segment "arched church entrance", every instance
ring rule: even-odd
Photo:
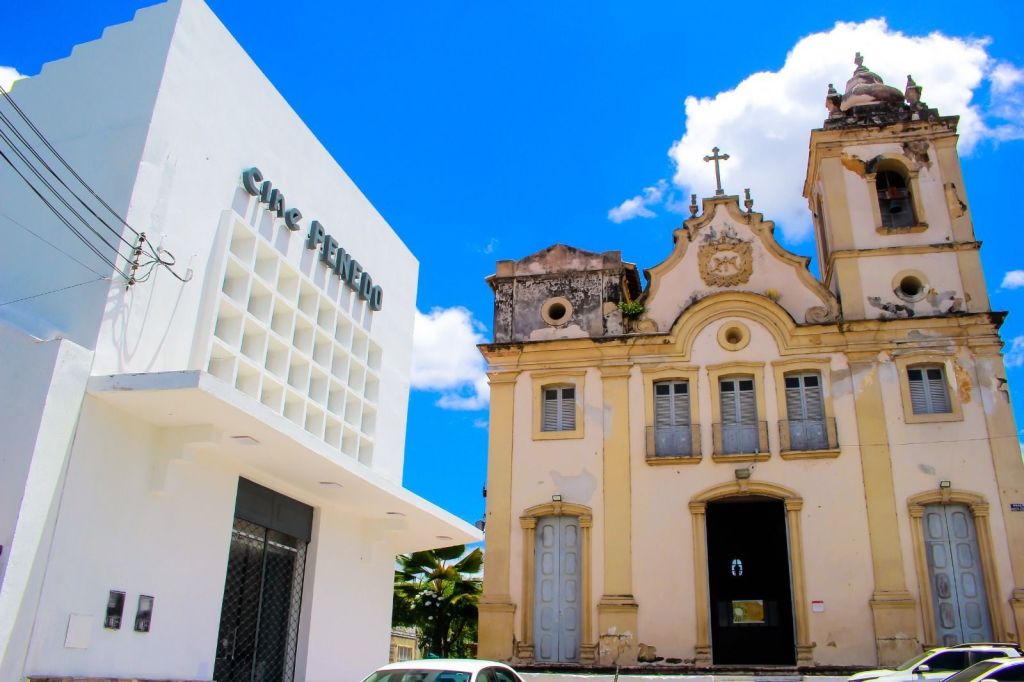
[[[787,511],[783,499],[747,494],[708,501],[706,509],[707,554],[712,660],[715,665],[792,665],[796,663],[796,648],[789,543],[787,531]]]

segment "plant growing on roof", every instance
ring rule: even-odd
[[[642,303],[638,301],[620,301],[617,305],[624,318],[631,319],[636,319],[643,315],[646,311],[646,306]]]

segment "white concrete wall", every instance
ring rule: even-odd
[[[25,674],[199,680],[212,678],[238,477],[243,476],[315,507],[316,523],[306,567],[297,679],[319,680],[356,679],[387,661],[393,557],[384,547],[364,562],[360,523],[350,516],[209,446],[197,448],[171,464],[167,492],[153,492],[152,479],[161,431],[142,423],[90,396],[82,412],[41,599],[38,606]],[[125,622],[119,631],[102,628],[107,592],[112,589],[126,592]],[[89,648],[65,649],[65,635],[71,613],[91,617]],[[156,597],[151,632],[144,634],[132,631],[138,594]]]
[[[39,75],[17,82],[11,93],[19,105],[67,161],[122,216],[128,207],[174,25],[163,19],[165,7],[140,12],[135,22],[106,28],[103,39],[76,46],[69,58],[47,63]],[[8,299],[30,296],[112,275],[112,268],[87,250],[4,163],[0,163],[0,193],[4,198],[0,218],[6,245],[0,254],[0,289]],[[98,282],[9,305],[10,309],[37,317],[78,344],[90,349],[95,347],[98,328],[107,300],[117,289],[109,283]],[[19,118],[11,119],[55,169],[61,166]],[[107,239],[116,242],[117,237],[92,218],[88,216]],[[95,243],[100,243],[81,223],[73,223]],[[85,211],[62,189],[71,204],[81,213]],[[117,227],[115,218],[99,212],[110,225]],[[70,182],[85,197],[85,190]],[[102,247],[109,256],[113,249]],[[71,177],[62,168],[62,177]]]
[[[13,200],[5,201],[0,223],[8,222],[9,245],[0,256],[0,289],[25,297],[76,283],[82,286],[16,304],[13,309],[38,318],[96,353],[94,375],[202,368],[206,358],[193,355],[194,347],[205,345],[210,322],[202,304],[207,289],[218,287],[222,254],[213,247],[224,210],[249,215],[256,201],[239,188],[241,171],[255,165],[286,195],[286,205],[302,210],[302,230],[292,233],[280,221],[263,220],[263,233],[293,265],[328,291],[338,291],[338,279],[303,244],[311,221],[318,220],[384,289],[384,309],[369,314],[364,304],[355,312],[383,353],[372,468],[394,481],[401,482],[418,264],[404,244],[201,0],[175,0],[140,11],[134,21],[107,29],[102,39],[77,46],[70,58],[46,65],[40,75],[19,83],[13,96],[80,174],[135,227],[177,256],[179,274],[191,267],[195,277],[185,285],[159,269],[151,280],[126,290],[123,279],[88,283],[112,273],[86,251],[5,166],[0,169],[0,190]],[[82,264],[46,245],[40,238],[48,239]]]
[[[48,556],[72,439],[92,357],[90,352],[66,340],[40,341],[13,328],[0,325],[0,346],[4,351],[4,362],[0,363],[0,431],[5,439],[0,454],[0,544],[4,548],[0,557],[0,679],[15,679],[20,673],[29,643],[36,605]]]
[[[305,231],[315,218],[353,255],[385,290],[384,308],[367,319],[370,335],[384,350],[373,468],[393,480],[401,481],[418,264],[412,254],[203,2],[196,0],[178,0],[150,10],[164,14],[163,21],[176,24],[133,194],[130,222],[146,225],[150,238],[176,254],[180,268],[193,267],[194,280],[184,285],[163,273],[123,297],[118,293],[105,314],[97,348],[96,374],[182,369],[189,366],[197,327],[203,327],[200,311],[209,265],[221,255],[211,250],[223,210],[233,208],[243,216],[254,200],[240,189],[240,173],[253,165],[285,193],[287,206],[301,209],[303,230],[292,233],[278,219],[263,232],[296,267],[327,288],[338,281],[304,244]]]

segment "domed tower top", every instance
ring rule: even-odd
[[[881,77],[864,66],[864,57],[858,52],[855,57],[856,69],[846,84],[845,91],[841,96],[830,83],[825,102],[829,115],[824,124],[824,129],[870,125],[883,125],[914,120],[933,120],[939,117],[937,110],[928,108],[920,99],[922,89],[908,74],[905,92],[885,84]]]

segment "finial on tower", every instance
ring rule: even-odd
[[[692,218],[697,216],[698,209],[697,200],[697,194],[691,194],[691,202],[689,208],[691,215],[690,217]]]
[[[747,212],[747,213],[751,213],[754,202],[751,197],[750,188],[744,188],[744,206]]]

